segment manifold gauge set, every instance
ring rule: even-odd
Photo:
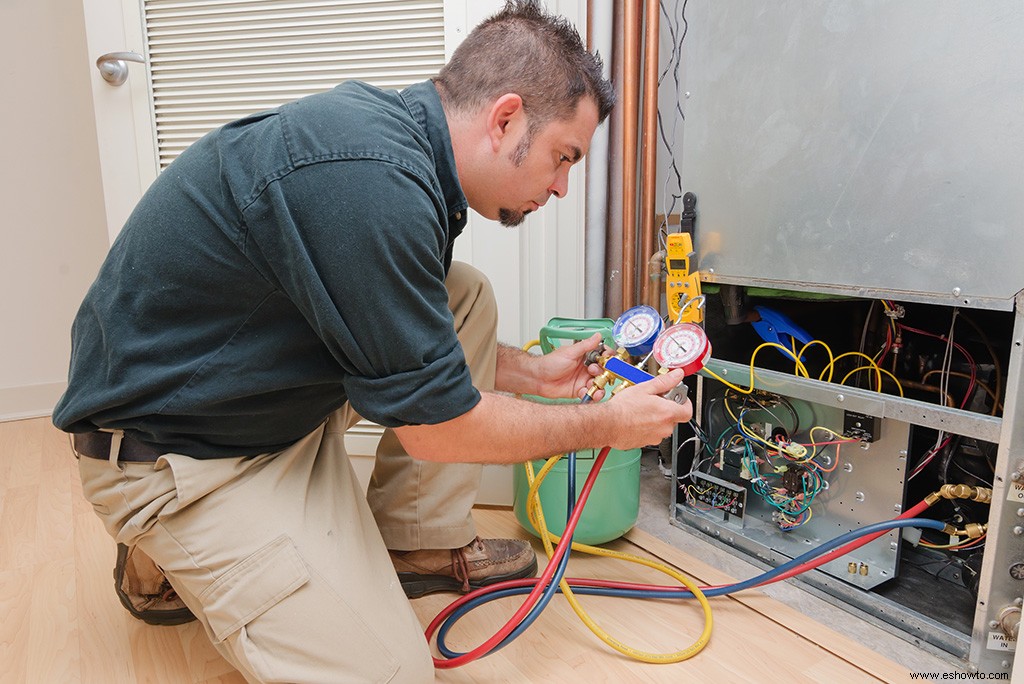
[[[644,357],[651,354],[661,367],[667,369],[682,369],[688,375],[701,371],[711,355],[711,345],[703,328],[693,323],[679,323],[666,328],[658,311],[646,304],[629,308],[616,321],[612,330],[612,337],[617,345],[633,356]]]

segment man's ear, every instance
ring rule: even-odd
[[[514,132],[518,124],[524,117],[522,97],[514,93],[506,93],[495,100],[488,113],[486,124],[489,138],[493,151],[498,153],[506,136]]]

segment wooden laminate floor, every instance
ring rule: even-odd
[[[244,682],[216,652],[196,623],[175,627],[153,627],[132,619],[121,607],[111,589],[114,545],[83,498],[66,436],[51,427],[47,418],[0,423],[0,670],[0,682],[92,682],[111,684],[131,682]],[[692,660],[670,665],[645,664],[617,654],[590,633],[560,596],[556,599],[522,637],[498,653],[457,670],[438,672],[438,682],[770,682],[909,682],[909,672],[846,637],[755,591],[733,597],[713,599],[714,629],[710,644]],[[696,603],[581,597],[590,614],[611,634],[632,647],[656,652],[680,650],[693,642],[704,622]],[[644,533],[635,530],[610,547],[664,559],[704,585],[730,582],[722,573]],[[459,622],[449,638],[449,647],[466,651],[493,634],[518,606],[518,598],[488,603]],[[645,567],[574,553],[568,575],[666,583],[668,578]],[[476,512],[481,536],[526,536],[508,510],[481,509]],[[455,597],[435,594],[413,602],[424,625]]]

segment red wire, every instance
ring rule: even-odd
[[[891,349],[893,339],[891,326],[886,325],[886,342],[883,348],[883,352],[876,363],[880,366],[883,364],[886,357]]]
[[[960,408],[964,408],[972,395],[976,384],[977,370],[976,364],[973,358],[964,347],[954,341],[952,346],[956,348],[967,360],[970,370],[970,375],[969,384]],[[949,338],[922,330],[910,327],[900,324],[900,328],[904,330],[939,340],[948,344]]]
[[[605,447],[600,452],[578,497],[576,505],[566,525],[561,539],[540,578],[531,578],[528,582],[536,584],[534,588],[514,615],[499,631],[478,647],[457,657],[449,659],[433,657],[434,667],[438,669],[448,669],[458,667],[486,655],[512,632],[537,602],[556,571],[560,561],[571,545],[572,534],[584,509],[584,505],[592,489],[601,468],[610,451],[610,447]],[[509,583],[501,582],[478,589],[465,595],[448,606],[433,619],[426,629],[425,634],[428,641],[443,621],[460,606],[477,597],[506,587]],[[521,583],[514,586],[528,586]]]
[[[922,462],[918,464],[910,474],[907,479],[911,479],[919,474],[934,458],[951,440],[953,436],[947,436],[939,445],[928,452],[926,456]]]

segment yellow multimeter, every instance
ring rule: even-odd
[[[694,254],[691,233],[677,232],[666,235],[666,257],[665,261],[667,270],[666,287],[666,300],[670,324],[685,322],[698,323],[703,320],[703,306],[697,305],[683,306],[701,296],[701,290],[699,272],[690,273],[690,258]]]

